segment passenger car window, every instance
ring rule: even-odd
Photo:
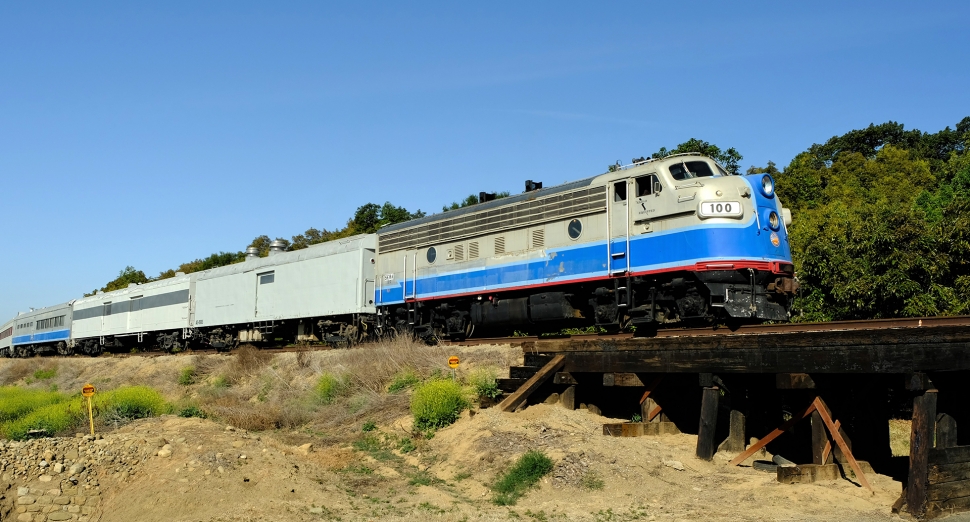
[[[275,272],[268,272],[270,273],[259,274],[259,284],[267,284],[274,283],[275,279]]]

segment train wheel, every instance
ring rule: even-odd
[[[64,356],[68,356],[72,355],[74,350],[70,347],[64,342],[59,342],[56,347],[58,355]]]

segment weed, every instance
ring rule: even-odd
[[[396,393],[412,387],[420,382],[420,379],[416,373],[412,370],[406,370],[395,374],[387,388],[387,393]]]
[[[97,395],[94,400],[94,406],[102,415],[116,419],[131,420],[155,416],[169,412],[171,408],[165,401],[161,394],[154,389],[142,386],[130,386],[116,389]]]
[[[369,475],[374,473],[373,469],[365,465],[359,464],[350,464],[344,468],[344,471],[360,474]]]
[[[399,458],[392,453],[389,444],[389,437],[384,434],[383,440],[377,433],[367,433],[352,443],[352,447],[356,450],[367,453],[376,460],[381,461],[387,461]]]
[[[493,487],[496,495],[493,501],[499,505],[514,505],[520,497],[524,495],[526,491],[537,483],[541,477],[550,472],[554,466],[551,459],[542,452],[537,450],[530,450],[517,460],[515,464],[505,473]]]
[[[419,504],[418,507],[420,509],[426,510],[433,513],[443,514],[447,511],[439,507],[426,501]]]
[[[224,389],[229,388],[230,384],[229,379],[225,376],[220,375],[214,378],[211,382],[212,386],[219,389]]]
[[[304,369],[309,367],[312,360],[312,355],[309,349],[300,349],[296,354],[296,361],[299,368]]]
[[[474,372],[469,376],[468,381],[475,389],[478,397],[487,397],[493,399],[497,398],[502,393],[498,386],[496,379],[496,371],[492,368],[483,368]]]
[[[346,388],[346,383],[341,379],[326,371],[320,376],[314,389],[316,397],[322,404],[331,404]]]
[[[411,452],[415,450],[416,446],[411,438],[403,437],[399,441],[398,446],[398,450],[402,453],[406,454]]]
[[[202,418],[207,418],[206,413],[197,407],[193,405],[182,408],[178,413],[179,417],[189,418],[193,417]]]
[[[462,472],[457,473],[453,478],[454,481],[458,482],[462,481],[471,477],[471,473],[466,471],[462,471]]]
[[[177,381],[178,385],[187,386],[191,385],[195,383],[195,368],[192,366],[188,366],[181,369]]]
[[[414,418],[414,429],[431,431],[454,423],[462,411],[469,406],[460,385],[450,380],[433,380],[418,386],[412,395],[410,407]]]
[[[413,475],[412,475],[408,483],[413,486],[429,486],[443,482],[427,471],[419,471]]]
[[[377,426],[376,425],[373,421],[367,421],[363,424],[362,431],[365,432],[370,432],[376,430]]]
[[[583,475],[580,481],[580,487],[589,490],[603,490],[605,487],[605,482],[595,471],[589,471]]]
[[[639,414],[634,414],[631,419],[631,422],[636,423],[638,423],[642,421],[642,416]]]
[[[532,512],[531,510],[527,510],[524,514],[530,518],[538,522],[546,522],[549,520],[547,515],[545,513],[543,509],[538,512]]]
[[[55,391],[48,392],[33,390],[27,390],[15,387],[0,387],[0,422],[4,422],[12,420],[22,416],[32,411],[44,406],[61,402],[66,398]]]
[[[47,369],[42,369],[36,370],[33,374],[34,380],[46,380],[55,377],[57,372],[56,368],[49,368]]]

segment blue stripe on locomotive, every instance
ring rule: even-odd
[[[13,337],[12,342],[13,345],[25,344],[29,344],[41,342],[55,341],[68,339],[70,335],[70,329],[64,329],[55,331],[37,333],[26,335]]]
[[[700,225],[630,238],[631,272],[651,271],[690,265],[700,262],[751,260],[792,262],[787,237],[783,229],[777,232],[782,244],[776,247],[770,243],[770,231],[763,219],[752,219],[746,224],[733,224]],[[506,290],[518,287],[608,276],[605,240],[571,247],[548,249],[546,258],[469,269],[417,278],[417,299],[483,291]],[[390,287],[384,287],[375,292],[378,306],[402,303],[405,295],[412,297],[414,290],[414,281],[406,281]],[[612,240],[612,253],[624,252],[627,243],[625,238]],[[613,261],[614,268],[626,268],[626,261],[622,257]],[[772,199],[758,202],[772,204]]]

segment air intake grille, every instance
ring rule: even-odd
[[[544,248],[544,229],[537,229],[532,231],[532,247],[535,249]]]
[[[468,251],[469,255],[469,259],[475,259],[479,257],[479,242],[470,242]]]
[[[494,251],[496,255],[500,255],[505,253],[505,237],[496,237],[495,240],[495,246]]]
[[[495,233],[504,230],[529,226],[570,217],[605,211],[606,201],[606,186],[600,186],[577,190],[572,192],[555,194],[539,199],[512,204],[494,209],[447,219],[447,214],[443,215],[441,220],[416,226],[412,228],[379,235],[379,248],[381,252],[387,252],[451,242],[465,238]]]
[[[454,246],[454,253],[455,261],[463,261],[464,259],[464,249],[463,245],[459,244]]]

